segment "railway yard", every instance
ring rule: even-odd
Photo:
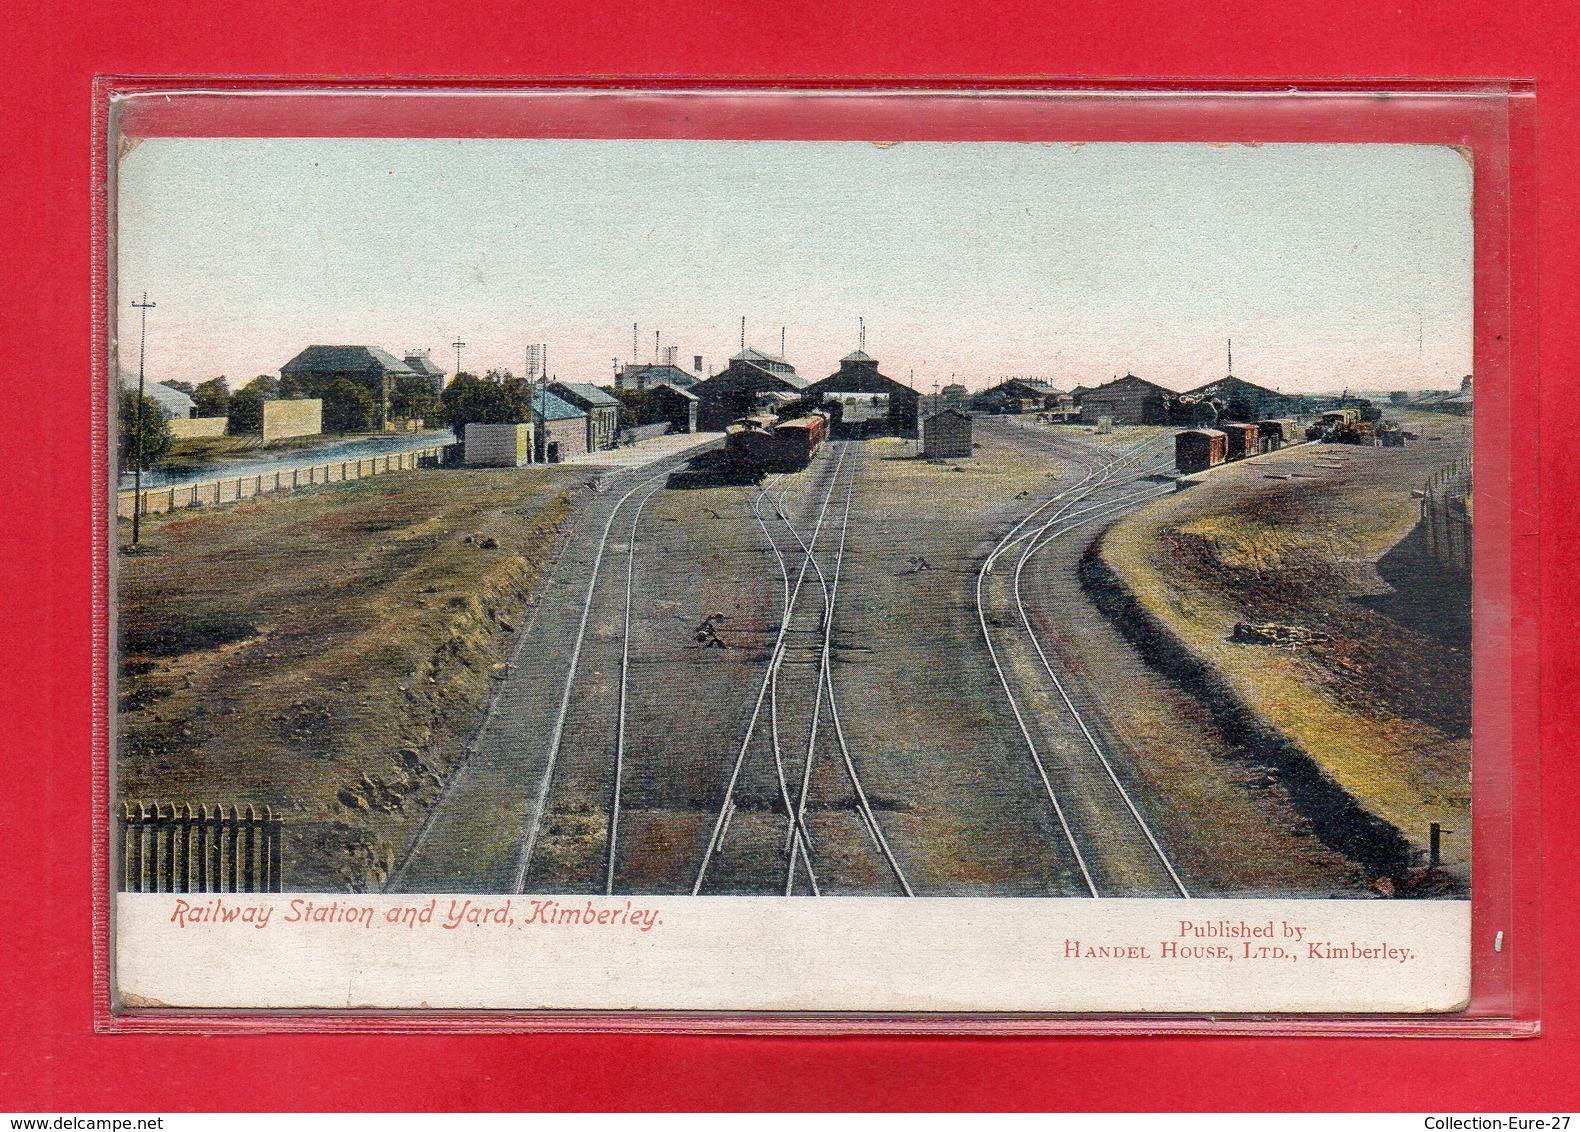
[[[1159,661],[1093,581],[1093,557],[1122,544],[1104,585],[1173,561],[1146,548],[1176,528],[1147,527],[1139,517],[1230,505],[1229,478],[1287,498],[1307,481],[1263,479],[1258,457],[1176,492],[1172,429],[1132,425],[1108,434],[979,417],[971,459],[927,462],[908,441],[829,439],[803,471],[770,473],[756,483],[688,468],[681,456],[605,475],[588,491],[562,474],[549,485],[559,498],[516,509],[534,524],[533,552],[511,576],[517,608],[503,595],[454,695],[472,702],[470,731],[455,717],[412,746],[406,729],[388,727],[359,764],[337,764],[332,751],[290,792],[247,780],[302,828],[356,830],[372,868],[356,874],[313,863],[314,842],[295,843],[309,885],[398,891],[947,896],[1187,897],[1236,894],[1373,895],[1397,867],[1334,832],[1307,783],[1226,724],[1221,704]],[[1426,811],[1397,790],[1379,799],[1353,768],[1371,757],[1364,719],[1403,717],[1418,656],[1393,649],[1377,697],[1349,696],[1351,758],[1317,774],[1376,820],[1412,828]],[[1410,486],[1437,455],[1355,449],[1355,463],[1401,471],[1323,481],[1330,511],[1348,488],[1388,499],[1379,519],[1342,554],[1380,560],[1409,528]],[[163,745],[155,768],[146,737],[171,723],[169,692],[156,725],[155,698],[122,706],[131,762],[121,790],[135,793],[184,760],[214,759],[221,733]],[[336,789],[381,760],[424,768],[407,804],[382,816]],[[1198,560],[1134,600],[1168,603],[1197,590],[1224,609],[1235,588]],[[133,625],[159,565],[122,567]],[[215,671],[261,645],[243,633],[212,645]],[[1429,743],[1420,738],[1400,775],[1418,781]],[[1281,679],[1299,682],[1301,658],[1279,655]],[[154,525],[153,545],[168,545],[183,520]],[[267,504],[280,512],[317,506],[310,495]],[[489,521],[511,550],[508,509]],[[464,520],[445,520],[442,541],[460,540]],[[1217,649],[1217,622],[1194,647]],[[153,659],[147,680],[176,680]],[[1248,680],[1244,648],[1228,668]],[[514,473],[489,474],[499,491]]]

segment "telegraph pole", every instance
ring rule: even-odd
[[[450,345],[456,350],[456,369],[458,375],[461,371],[461,351],[467,345],[458,334],[457,339]]]
[[[141,484],[141,474],[144,457],[142,410],[144,397],[145,358],[147,311],[157,305],[148,300],[145,291],[141,300],[132,302],[132,307],[140,311],[141,319],[137,397],[135,409],[134,505],[132,536],[132,545],[138,545],[140,537],[140,518],[142,507]]]

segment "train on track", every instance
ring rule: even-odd
[[[797,471],[806,467],[829,433],[829,417],[825,412],[815,411],[783,422],[768,413],[738,419],[726,428],[725,451],[732,466],[739,470],[759,474]]]
[[[1308,437],[1293,419],[1270,419],[1250,423],[1224,422],[1212,428],[1197,428],[1180,431],[1175,438],[1175,460],[1177,472],[1190,474],[1304,441]]]

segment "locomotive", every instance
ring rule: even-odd
[[[827,435],[829,426],[827,413],[816,411],[803,416],[781,422],[769,413],[739,419],[726,427],[725,450],[731,463],[738,468],[760,474],[771,472],[792,472],[805,468]]]

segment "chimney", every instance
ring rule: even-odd
[[[694,371],[699,373],[703,371],[704,365],[704,357],[701,355],[694,355]]]
[[[663,348],[663,354],[662,363],[668,366],[675,367],[677,362],[678,347],[674,346],[667,346]]]

